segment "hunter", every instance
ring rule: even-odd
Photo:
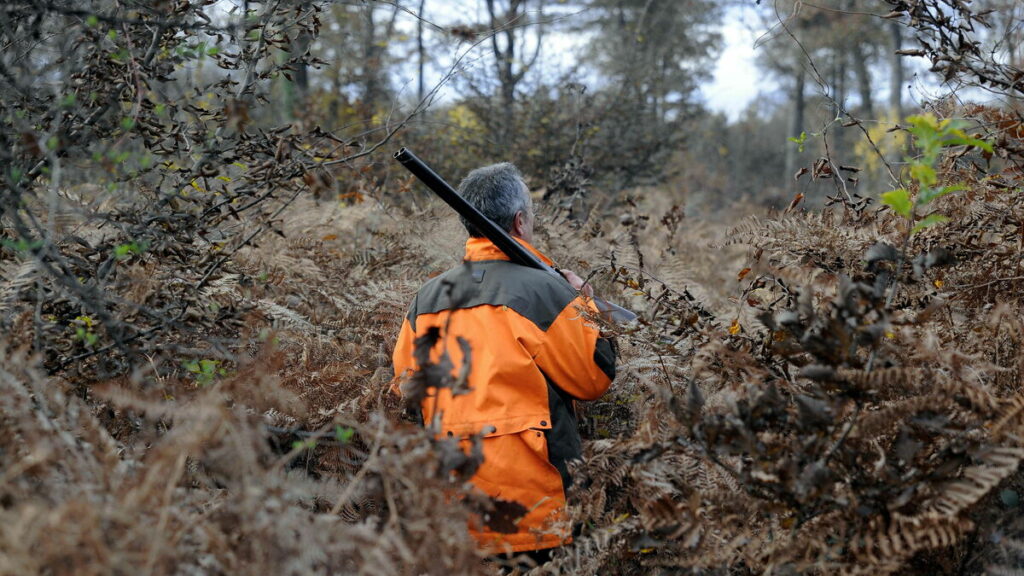
[[[470,265],[461,265],[427,282],[418,292],[403,323],[392,359],[397,382],[418,368],[413,356],[415,339],[434,327],[440,328],[448,349],[457,372],[463,359],[456,338],[467,339],[471,354],[468,394],[455,396],[447,389],[433,389],[421,406],[423,421],[430,424],[438,414],[440,435],[463,438],[486,431],[483,441],[484,462],[470,482],[491,497],[519,502],[528,511],[513,533],[496,533],[477,521],[469,529],[485,552],[494,555],[527,552],[536,562],[544,562],[551,550],[571,540],[565,511],[566,491],[571,483],[567,463],[581,457],[581,442],[575,414],[575,400],[594,400],[606,393],[616,372],[613,346],[585,316],[583,310],[595,310],[592,287],[571,271],[561,271],[573,288],[548,273],[509,262],[507,256],[463,218],[468,234],[464,258]],[[534,210],[529,191],[516,167],[508,162],[475,169],[460,183],[459,192],[470,203],[548,265],[553,262],[533,247]]]

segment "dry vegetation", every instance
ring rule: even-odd
[[[1014,473],[1022,456],[1019,248],[1022,213],[1014,174],[980,176],[972,154],[946,161],[943,180],[972,183],[970,190],[940,200],[950,222],[912,237],[902,282],[888,307],[884,290],[896,263],[875,246],[900,244],[900,217],[873,207],[749,219],[713,245],[703,225],[663,217],[673,209],[638,201],[619,222],[595,212],[583,226],[545,209],[542,235],[558,259],[595,273],[597,285],[643,311],[644,323],[622,335],[621,373],[610,397],[587,407],[588,462],[580,468],[574,515],[586,529],[553,565],[564,573],[646,573],[655,566],[721,571],[905,573],[912,566],[949,573],[985,566],[963,543],[989,539],[997,521],[1017,508]],[[466,508],[450,500],[452,471],[472,472],[472,458],[400,421],[387,389],[391,342],[409,297],[424,277],[456,262],[461,247],[455,219],[438,213],[389,210],[375,203],[320,206],[302,198],[284,213],[283,233],[235,254],[201,293],[204,316],[232,309],[239,324],[219,323],[221,345],[190,344],[192,357],[220,358],[215,371],[143,364],[121,379],[87,379],[88,361],[52,374],[22,351],[33,338],[33,310],[21,304],[39,279],[30,261],[4,251],[4,312],[11,329],[3,364],[3,572],[8,573],[110,573],[146,569],[169,573],[486,573],[463,529]],[[124,298],[160,297],[175,274],[153,249],[124,263]],[[59,339],[69,348],[86,346],[70,326]]]
[[[309,163],[309,149],[324,145],[324,134],[247,132],[230,97],[222,114],[196,115],[190,131],[216,134],[210,162],[187,168],[151,168],[110,190],[59,181],[31,169],[93,142],[111,142],[125,123],[69,113],[56,150],[18,144],[10,157],[26,170],[17,178],[6,174],[0,226],[0,574],[491,574],[464,528],[468,514],[485,511],[495,523],[513,521],[466,489],[479,458],[404,421],[389,388],[391,344],[411,296],[424,279],[458,262],[462,239],[455,219],[411,189],[411,181],[335,149],[337,164],[349,167],[344,203],[313,198],[331,172]],[[585,218],[571,196],[588,192],[570,166],[549,182],[540,220],[541,245],[561,263],[591,277],[600,292],[641,312],[642,322],[619,330],[620,372],[611,394],[585,409],[586,461],[577,467],[572,512],[581,534],[536,573],[589,574],[1010,573],[1024,562],[1018,465],[1024,457],[1024,336],[1022,279],[1024,132],[1019,111],[936,106],[937,115],[971,117],[972,130],[995,146],[991,155],[974,146],[948,146],[937,167],[938,185],[966,185],[929,206],[950,220],[911,235],[905,217],[838,190],[829,209],[756,216],[726,225],[695,221],[652,189],[613,202],[592,197]],[[111,96],[136,102],[129,89],[160,60],[109,69]],[[134,136],[147,147],[182,141],[143,132]],[[135,126],[164,124],[140,105]],[[216,168],[244,160],[221,186]],[[82,68],[99,79],[108,59]]]

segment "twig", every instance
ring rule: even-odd
[[[374,443],[369,452],[369,456],[357,473],[349,482],[345,490],[340,496],[331,511],[331,515],[337,515],[359,487],[360,482],[365,475],[370,471],[371,463],[375,463],[379,456],[380,449],[384,438],[384,427],[386,420],[383,418],[379,418],[379,425],[374,439]]]
[[[1001,278],[982,283],[970,285],[963,285],[951,286],[952,289],[963,290],[968,290],[986,287],[1003,282],[1007,282],[1020,281],[1024,280],[1024,276],[1014,276],[1016,277]]]
[[[843,444],[856,424],[857,418],[861,409],[861,403],[856,403],[853,412],[848,420],[847,420],[839,437],[826,452],[823,458],[823,464],[827,465],[833,456]],[[870,366],[866,371],[870,373]]]

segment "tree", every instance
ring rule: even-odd
[[[458,27],[475,39],[479,34],[490,50],[488,65],[477,74],[466,77],[466,84],[472,96],[466,103],[485,126],[489,137],[500,154],[509,152],[517,138],[519,92],[522,82],[537,61],[541,52],[545,30],[543,12],[545,0],[485,0],[487,22]]]
[[[888,61],[890,74],[889,81],[889,113],[892,119],[896,121],[903,117],[902,94],[904,79],[904,71],[902,59],[899,53],[902,47],[903,28],[900,23],[893,21],[887,25],[890,41]]]
[[[384,13],[384,21],[377,20],[379,5],[371,4],[362,9],[363,24],[361,28],[362,36],[362,52],[360,60],[362,64],[362,113],[365,121],[369,124],[387,96],[387,86],[385,60],[387,56],[387,48],[394,33],[394,29],[398,14],[398,4],[379,11]]]
[[[309,52],[312,41],[318,31],[319,23],[320,6],[307,0],[295,5],[296,22],[310,21],[311,26],[294,25],[294,29],[283,31],[289,39],[289,49],[283,56],[291,61],[288,70],[284,70],[281,79],[281,87],[284,97],[284,104],[281,113],[283,119],[287,121],[294,120],[302,111],[307,109],[310,87],[310,56]]]
[[[814,138],[807,139],[803,146],[819,145],[823,148],[815,152],[820,156],[828,156],[836,163],[854,163],[849,156],[861,153],[860,147],[851,145],[862,136],[857,129],[844,127],[851,119],[895,121],[902,112],[900,98],[903,81],[903,67],[898,54],[901,26],[884,19],[885,7],[864,7],[845,0],[831,0],[810,4],[779,0],[762,10],[763,25],[768,30],[760,57],[763,63],[786,78],[792,89],[792,120],[789,137],[799,139],[803,133],[824,135],[817,145]],[[878,95],[876,76],[882,76],[887,68],[889,73],[889,104],[881,112],[877,106]],[[798,170],[797,145],[792,145],[787,154],[785,173],[789,179]],[[808,95],[812,110],[828,110],[827,114],[808,117]],[[803,94],[807,84],[816,87],[817,96]],[[874,174],[864,174],[869,180]]]
[[[391,57],[390,48],[395,37],[395,29],[399,13],[399,6],[373,2],[357,4],[337,3],[330,5],[326,24],[317,41],[316,50],[321,53],[326,61],[324,68],[325,86],[329,87],[324,97],[328,104],[326,113],[332,120],[346,124],[357,121],[362,122],[364,130],[372,130],[375,116],[383,109],[389,108],[394,94],[390,85]]]
[[[426,53],[424,39],[425,5],[427,0],[420,0],[417,12],[416,38],[417,46],[417,63],[418,67],[417,82],[417,100],[422,101],[425,96],[425,71]]]
[[[708,78],[710,58],[719,38],[713,27],[718,11],[717,3],[698,0],[677,1],[661,0],[589,0],[586,4],[590,18],[585,27],[599,32],[590,44],[588,61],[598,69],[606,80],[600,88],[599,130],[593,139],[592,147],[613,151],[614,156],[605,158],[604,168],[616,172],[622,186],[661,172],[657,166],[684,141],[684,122],[698,112],[692,98],[700,82]]]

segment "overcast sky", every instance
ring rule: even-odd
[[[712,110],[724,112],[733,120],[761,92],[774,90],[778,87],[762,75],[755,63],[755,42],[761,34],[745,26],[737,19],[729,19],[727,24],[722,28],[723,40],[722,48],[714,69],[714,79],[700,88],[705,102]]]

